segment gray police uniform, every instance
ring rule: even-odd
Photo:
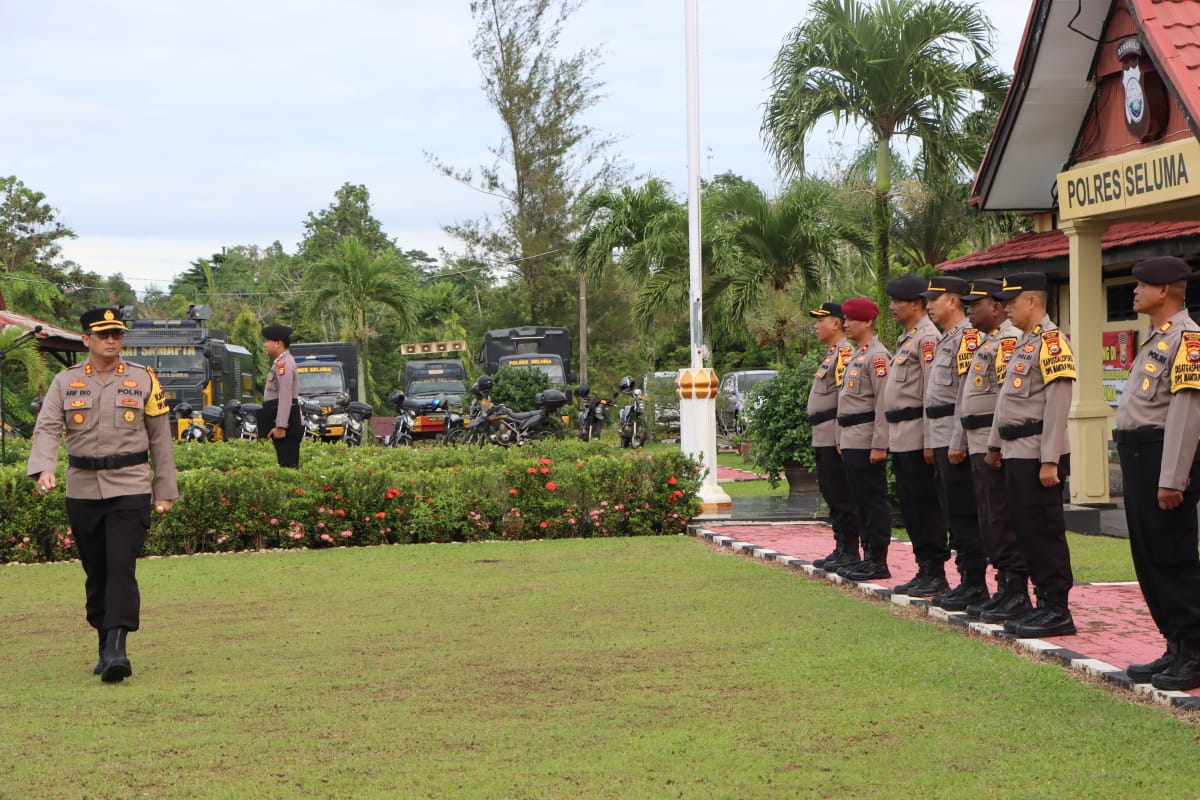
[[[1073,579],[1063,511],[1062,486],[1043,487],[1039,475],[1041,464],[1058,463],[1062,479],[1069,475],[1068,416],[1075,377],[1074,361],[1067,339],[1046,315],[1040,323],[1018,340],[997,398],[988,450],[999,450],[1005,463],[1006,488],[1019,543],[1041,605],[1049,604],[1066,609]]]
[[[938,341],[925,392],[925,410],[929,446],[934,453],[941,505],[949,528],[949,543],[956,553],[956,564],[964,582],[975,587],[984,587],[987,562],[980,525],[970,463],[951,464],[948,453],[956,432],[961,429],[957,409],[961,387],[981,340],[980,332],[964,320],[944,331]],[[940,533],[938,545],[945,543],[945,531]]]
[[[65,432],[69,466],[66,483],[67,510],[86,576],[86,610],[89,624],[101,631],[117,628],[139,629],[140,599],[134,567],[149,530],[151,497],[174,500],[178,495],[174,456],[174,438],[163,391],[150,368],[118,359],[114,371],[98,372],[89,361],[58,373],[48,390],[35,426],[27,473],[32,476],[55,471],[60,438]]]
[[[295,361],[289,350],[285,349],[274,361],[270,367],[264,391],[264,409],[269,412],[274,409],[274,427],[283,428],[289,432],[283,439],[272,439],[276,451],[278,464],[283,467],[298,468],[300,445],[304,428],[291,422],[295,403],[299,396],[298,376]]]
[[[859,539],[858,522],[854,507],[854,501],[837,448],[838,426],[836,421],[839,389],[844,381],[845,371],[854,351],[852,344],[844,337],[828,350],[813,378],[807,403],[807,413],[811,427],[811,441],[816,462],[819,489],[830,510],[830,516],[837,546],[848,552],[858,553]]]
[[[1197,502],[1200,498],[1200,466],[1197,443],[1200,438],[1200,328],[1184,309],[1162,325],[1152,330],[1140,348],[1118,405],[1115,434],[1123,473],[1125,509],[1134,564],[1146,603],[1159,630],[1169,642],[1200,640],[1200,557],[1197,550]],[[1158,488],[1182,490],[1183,504],[1167,512],[1158,507]]]
[[[875,449],[887,450],[889,443],[889,427],[884,417],[885,388],[888,382],[889,352],[875,336],[871,341],[857,348],[847,365],[838,397],[837,407],[840,445],[845,473],[855,499],[858,527],[866,557],[885,561],[891,535],[890,508],[887,495],[885,462],[870,464],[870,450]]]
[[[979,520],[985,550],[996,570],[1024,579],[1028,575],[1024,559],[1018,546],[1005,488],[1003,466],[999,471],[985,464],[999,387],[1003,383],[1006,367],[1023,333],[1006,318],[998,328],[987,335],[976,350],[962,382],[958,410],[959,425],[954,432],[951,449],[968,452],[974,483]]]
[[[890,450],[902,515],[918,564],[933,567],[936,573],[950,557],[945,520],[942,508],[935,467],[925,462],[924,450],[930,446],[928,425],[924,413],[926,383],[933,363],[940,334],[930,319],[923,316],[917,324],[904,331],[898,339],[887,388],[886,413],[890,428]]]

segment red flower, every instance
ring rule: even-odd
[[[541,470],[540,470],[542,474],[550,474],[550,469],[547,467],[542,467]]]
[[[534,467],[530,467],[526,470],[528,474],[536,474],[538,470]]]
[[[549,491],[555,491],[557,487],[553,481],[550,481],[545,484],[545,488]]]
[[[374,517],[378,519],[382,519],[386,518],[386,512],[377,512]]]
[[[545,466],[549,466],[553,464],[552,459],[544,458],[539,461],[539,465]]]
[[[294,493],[297,495],[302,495],[303,493],[303,489],[301,488],[296,488]]]
[[[396,498],[400,493],[398,489],[394,488],[391,488],[387,491],[385,496],[387,500],[392,500]]]
[[[323,485],[323,491],[332,491],[332,486],[328,484]]]
[[[544,521],[540,522],[540,527],[544,529],[548,527],[548,522]]]
[[[509,493],[511,495],[517,495],[519,491],[515,488],[510,488]]]
[[[673,486],[677,484],[677,480],[675,476],[670,476],[667,481],[668,485],[669,485]]]

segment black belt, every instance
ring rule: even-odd
[[[885,417],[887,421],[893,423],[918,419],[924,415],[924,409],[921,407],[911,407],[907,408],[899,409],[885,411]]]
[[[70,467],[93,470],[113,469],[147,463],[149,459],[147,451],[136,453],[99,457],[87,457],[70,455],[68,459]]]
[[[973,430],[992,426],[994,419],[994,415],[990,413],[986,414],[979,414],[965,415],[961,417],[961,421],[962,427],[966,430]]]
[[[1152,443],[1164,441],[1165,433],[1164,429],[1152,428],[1139,428],[1137,429],[1118,429],[1114,430],[1114,441],[1119,444],[1126,443]]]
[[[925,414],[928,418],[933,419],[943,418],[954,414],[955,410],[955,403],[932,406],[925,407]]]
[[[1039,434],[1043,431],[1043,420],[1036,420],[1014,425],[1001,425],[998,430],[1001,439],[1010,441]]]
[[[809,421],[811,425],[817,425],[834,419],[837,415],[836,408],[833,408],[815,412],[809,415]]]
[[[875,413],[871,411],[853,414],[843,415],[839,415],[837,418],[838,425],[842,427],[850,427],[868,423],[874,422],[875,418]]]

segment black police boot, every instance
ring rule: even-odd
[[[830,554],[822,558],[816,559],[812,562],[813,566],[819,569],[825,569],[828,562],[836,560],[843,556],[842,543],[837,539],[835,548]]]
[[[895,586],[892,590],[893,594],[910,594],[912,587],[918,584],[926,575],[927,570],[930,566],[928,562],[918,560],[917,565],[918,569],[916,575],[910,580]]]
[[[979,619],[984,612],[992,609],[1003,603],[1007,595],[1007,583],[1009,573],[1002,571],[998,571],[996,576],[997,592],[986,602],[969,604],[965,610],[966,616],[973,619]]]
[[[1154,687],[1162,690],[1185,691],[1200,687],[1200,640],[1181,640],[1178,645],[1178,650],[1170,665],[1163,671],[1152,676],[1151,683]]]
[[[1003,591],[1003,601],[980,613],[980,619],[991,624],[1012,621],[1020,621],[1034,611],[1033,605],[1028,594],[1028,576],[1012,573],[1006,573],[1005,585]]]
[[[1168,640],[1166,652],[1158,658],[1148,663],[1131,664],[1125,669],[1128,676],[1134,683],[1150,683],[1153,676],[1166,670],[1172,663],[1178,653],[1179,645],[1178,641]]]
[[[837,547],[831,555],[825,559],[823,565],[815,561],[813,565],[828,572],[837,572],[840,568],[855,565],[860,561],[857,537],[852,538],[844,537],[838,540]]]
[[[1045,638],[1075,634],[1077,630],[1067,605],[1042,600],[1035,615],[1016,622],[1011,632],[1020,638]],[[1196,666],[1200,671],[1200,663]]]
[[[924,575],[919,577],[908,590],[909,596],[918,598],[933,597],[948,592],[950,588],[945,576],[945,564],[940,562],[928,562],[925,566]]]
[[[878,549],[870,549],[865,559],[855,566],[839,570],[838,574],[845,578],[856,582],[877,579],[890,578],[891,574],[886,562],[888,550],[886,546]]]
[[[121,628],[108,629],[106,642],[101,664],[101,679],[105,682],[119,682],[132,674],[131,664],[126,654],[126,643],[127,629]]]
[[[98,641],[98,661],[93,670],[93,675],[101,675],[103,670],[104,653],[107,636],[104,630],[97,629]]]
[[[991,596],[986,584],[985,569],[971,568],[962,573],[960,585],[950,593],[939,596],[942,601],[939,606],[947,611],[957,612],[964,611],[970,604],[987,602]],[[935,604],[938,598],[934,599]]]

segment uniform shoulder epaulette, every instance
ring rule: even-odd
[[[1055,380],[1062,378],[1075,379],[1077,375],[1072,351],[1060,329],[1040,330],[1041,346],[1041,351],[1039,355],[1039,362],[1044,382],[1048,384]]]

